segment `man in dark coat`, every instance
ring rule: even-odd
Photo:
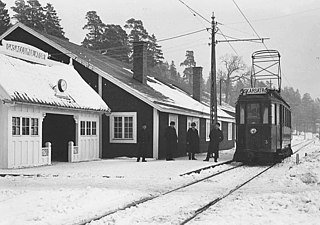
[[[196,152],[199,152],[199,139],[198,130],[194,127],[196,127],[196,123],[194,122],[191,123],[191,128],[188,129],[187,134],[187,150],[189,158],[189,160],[196,160],[195,155]]]
[[[219,143],[223,141],[224,137],[223,138],[223,133],[220,129],[220,123],[216,123],[214,127],[210,132],[209,136],[210,140],[207,154],[206,159],[203,160],[205,161],[209,161],[210,156],[213,152],[214,154],[214,161],[217,162],[217,160],[219,157]]]
[[[138,151],[137,162],[141,161],[140,160],[140,158],[142,158],[142,162],[146,162],[145,158],[146,158],[147,151],[150,146],[149,147],[150,141],[150,135],[148,130],[147,129],[147,125],[145,124],[143,124],[141,129],[139,130],[138,135]]]
[[[170,126],[167,127],[165,131],[166,147],[166,159],[167,161],[174,160],[173,157],[173,153],[174,151],[177,147],[177,135],[175,127],[175,123],[176,122],[172,121],[170,122]]]

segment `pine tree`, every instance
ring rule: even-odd
[[[61,18],[60,20],[53,6],[49,3],[47,3],[47,4],[44,8],[45,17],[44,24],[44,29],[45,33],[58,37],[63,39],[67,39],[65,36],[65,31],[64,33],[63,29],[60,24]]]
[[[156,65],[162,64],[164,58],[163,55],[161,48],[161,46],[157,44],[157,40],[154,34],[153,33],[150,37],[149,35],[148,46],[148,61],[149,61],[148,65],[152,67]]]
[[[6,4],[4,3],[0,0],[0,35],[2,34],[12,26],[11,22],[10,21],[10,17],[8,11],[5,7],[6,7]]]
[[[102,45],[103,49],[101,51],[102,54],[107,55],[120,61],[122,61],[128,63],[129,61],[129,56],[130,50],[128,44],[128,38],[127,33],[123,30],[121,26],[112,24],[108,24],[105,28],[103,34]]]
[[[14,12],[16,13],[13,17],[27,26],[38,31],[44,31],[44,22],[45,18],[44,11],[41,5],[38,0],[28,0],[26,5],[25,0],[16,0],[15,3],[15,7],[11,7]]]
[[[130,47],[132,48],[132,43],[138,41],[144,41],[148,43],[147,50],[147,56],[148,70],[151,71],[151,68],[162,64],[164,58],[163,55],[161,48],[162,47],[157,44],[157,42],[156,38],[154,34],[150,35],[148,33],[146,29],[144,28],[143,23],[141,20],[137,20],[133,18],[127,20],[125,25],[124,28],[128,30],[128,38]]]
[[[169,68],[170,74],[170,79],[177,81],[178,81],[178,74],[174,61],[172,60]]]
[[[180,66],[184,66],[185,68],[183,72],[183,80],[188,84],[192,85],[193,81],[193,74],[192,67],[194,67],[196,66],[196,62],[194,58],[194,52],[189,50],[187,50],[186,53],[186,58],[182,63],[181,61]]]
[[[15,6],[14,6],[10,8],[17,14],[13,15],[13,18],[26,25],[29,23],[28,20],[27,14],[26,12],[28,7],[25,2],[24,0],[16,0],[15,2]]]
[[[83,46],[93,50],[96,50],[103,49],[103,44],[102,46],[103,38],[103,33],[106,26],[102,21],[99,16],[98,16],[96,11],[88,11],[85,17],[86,21],[87,19],[87,23],[83,28],[83,29],[87,29],[89,32],[86,36],[82,43]]]

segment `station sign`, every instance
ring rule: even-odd
[[[262,94],[266,94],[268,92],[268,88],[264,87],[260,87],[256,88],[244,88],[240,91],[240,95],[247,95]]]
[[[47,65],[48,53],[45,52],[39,49],[34,47],[35,46],[28,45],[24,43],[13,41],[2,40],[2,46],[0,46],[0,53],[2,53],[6,55],[14,57],[28,61],[40,64]]]

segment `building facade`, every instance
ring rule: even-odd
[[[167,82],[162,81],[152,76],[152,74],[147,74],[145,56],[146,47],[144,43],[135,43],[134,48],[135,56],[133,66],[118,61],[70,42],[45,34],[39,33],[19,23],[0,36],[0,40],[7,40],[23,42],[36,47],[49,54],[50,59],[66,64],[72,64],[75,69],[92,89],[96,91],[111,109],[112,114],[100,116],[100,132],[102,136],[100,153],[102,158],[111,158],[121,156],[134,157],[137,153],[137,137],[140,128],[145,122],[152,137],[148,157],[160,159],[165,157],[166,147],[164,137],[164,131],[171,121],[175,121],[178,135],[178,147],[173,156],[182,156],[186,154],[186,132],[192,121],[196,121],[200,136],[200,152],[206,152],[209,141],[208,137],[210,126],[210,110],[209,106],[200,101],[200,82],[193,82],[198,85],[194,88],[193,95],[190,95],[178,87]],[[225,139],[221,145],[221,149],[228,149],[234,147],[234,125],[235,121],[234,117],[218,108],[218,119],[222,124]],[[194,70],[199,74],[199,69]],[[200,79],[200,75],[195,77]]]
[[[101,159],[100,145],[100,118],[102,114],[110,114],[110,109],[96,92],[82,79],[73,66],[49,60],[46,52],[21,42],[2,40],[0,50],[0,168],[15,168],[48,165],[55,161],[66,162],[72,162]]]

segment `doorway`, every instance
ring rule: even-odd
[[[75,132],[76,134],[75,126],[75,122],[72,115],[53,114],[47,113],[43,121],[42,128],[42,146],[44,146],[46,142],[51,142],[51,161],[68,162],[68,142],[72,140],[75,144]]]

